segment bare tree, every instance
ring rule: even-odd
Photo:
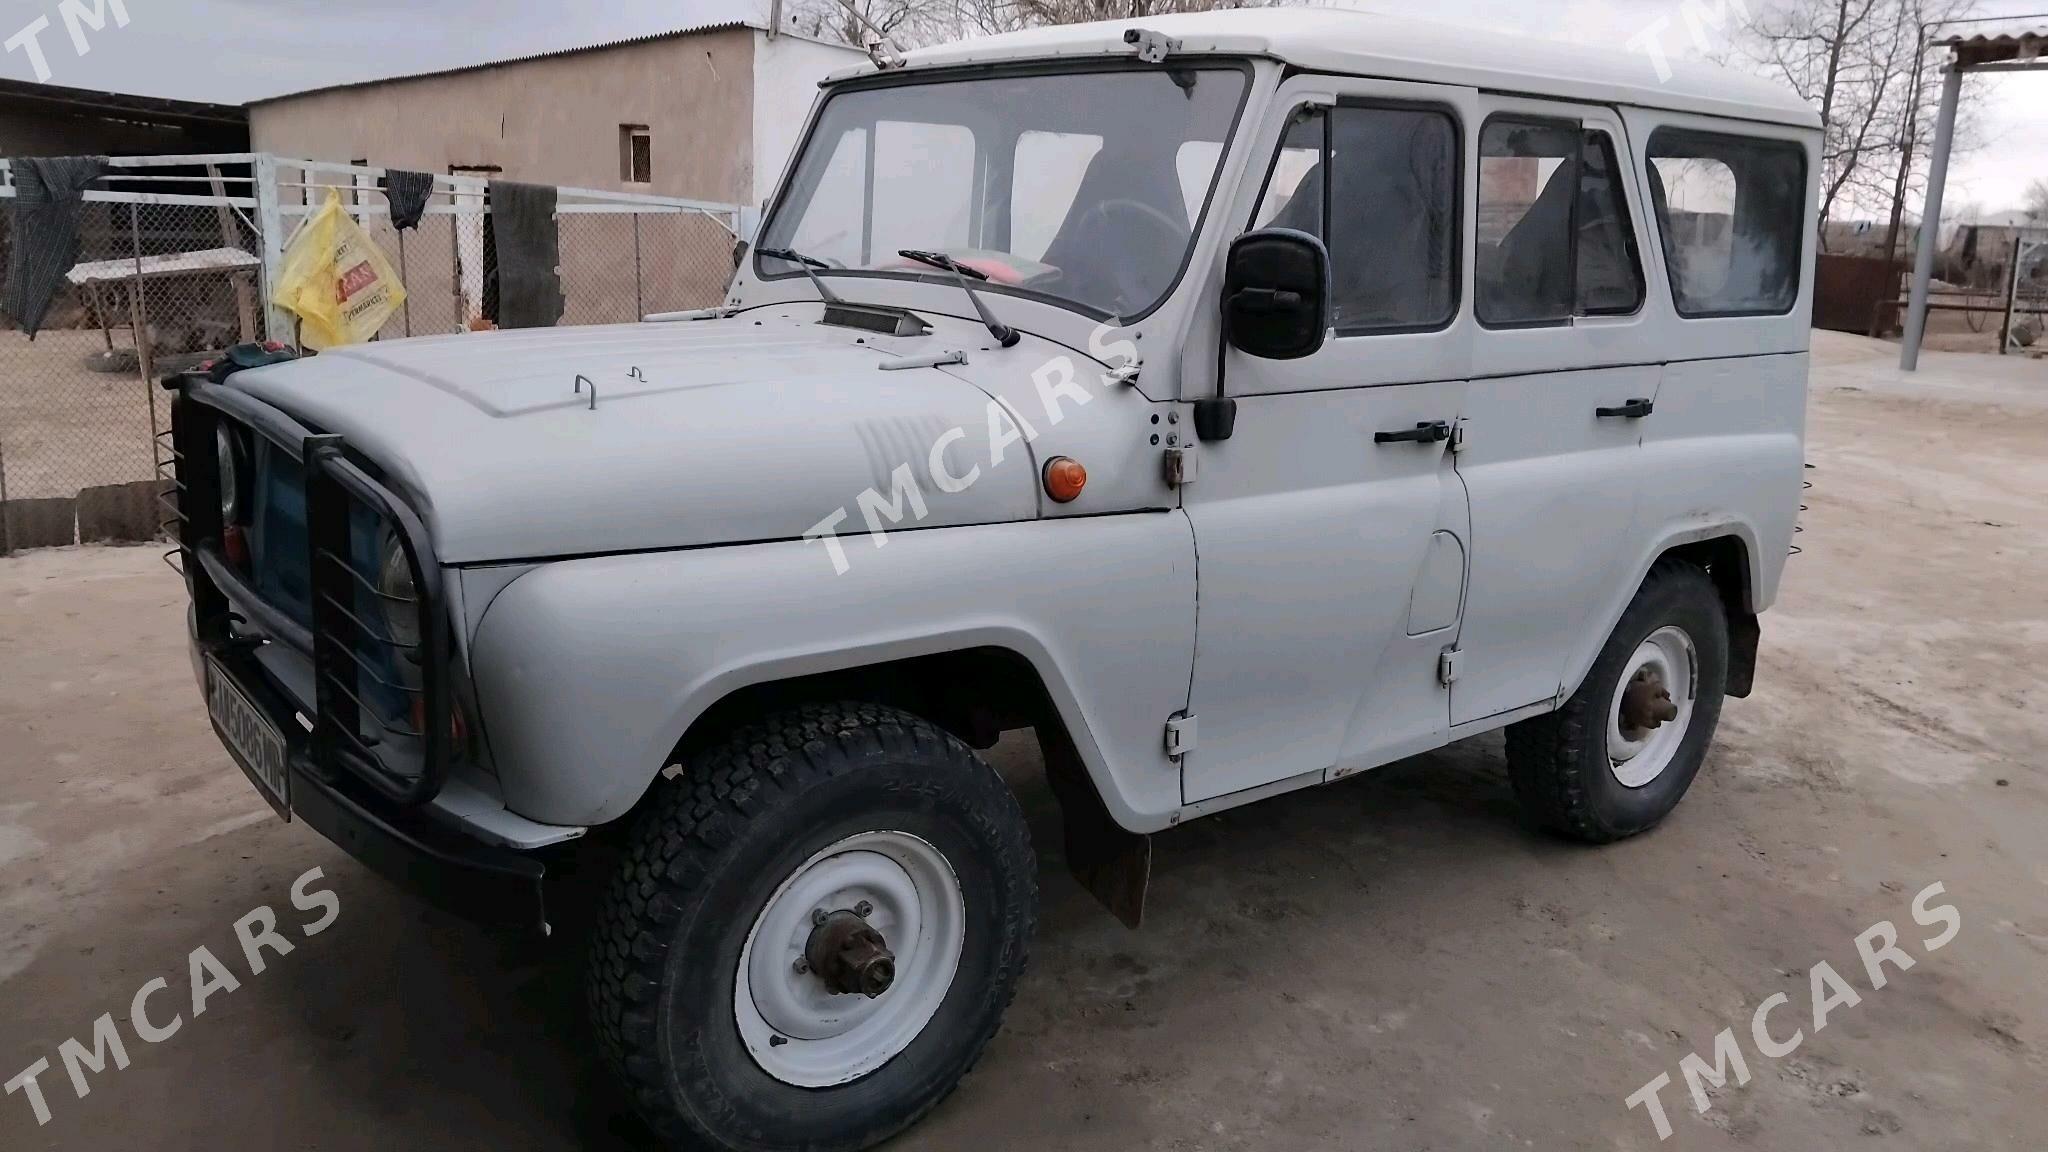
[[[1914,158],[1924,150],[1929,134],[1925,127],[1939,93],[1938,79],[1930,83],[1925,69],[1939,66],[1925,49],[1928,26],[1965,14],[1974,0],[1757,0],[1745,31],[1740,51],[1767,74],[1786,82],[1818,108],[1824,122],[1820,216],[1823,247],[1828,241],[1827,222],[1843,215],[1895,213],[1912,187]]]
[[[2029,224],[2037,227],[2048,225],[2048,180],[2034,180],[2026,191],[2023,211]]]

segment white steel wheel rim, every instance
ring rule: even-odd
[[[740,1036],[760,1069],[782,1082],[807,1089],[845,1084],[877,1070],[908,1047],[931,1021],[951,988],[964,946],[965,908],[961,885],[951,865],[935,847],[915,835],[898,831],[871,831],[843,839],[812,856],[783,881],[755,919],[738,960],[733,1007]],[[872,908],[863,919],[883,936],[895,957],[895,981],[879,997],[830,992],[822,978],[800,964],[814,927],[814,914],[856,909],[864,903]]]
[[[1642,788],[1660,777],[1675,759],[1693,716],[1697,664],[1695,647],[1688,633],[1676,626],[1665,626],[1650,634],[1624,664],[1613,693],[1607,735],[1607,752],[1612,774],[1624,787]],[[1624,696],[1633,679],[1646,671],[1661,680],[1679,714],[1651,729],[1632,728],[1623,719]]]

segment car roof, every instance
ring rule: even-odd
[[[1373,13],[1317,8],[1258,8],[1164,15],[1035,28],[907,51],[906,67],[921,68],[1049,58],[1133,55],[1123,38],[1127,29],[1140,29],[1179,41],[1179,52],[1267,56],[1306,70],[1455,85],[1604,104],[1622,104],[1812,128],[1821,126],[1815,110],[1788,87],[1736,70],[1674,57],[1659,60],[1648,52],[1584,46]],[[1673,50],[1685,42],[1683,26],[1662,28],[1662,45]]]

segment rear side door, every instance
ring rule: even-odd
[[[1183,792],[1190,803],[1387,758],[1444,740],[1448,698],[1436,679],[1438,656],[1455,634],[1463,594],[1465,506],[1444,438],[1416,439],[1415,428],[1455,422],[1463,389],[1462,141],[1474,91],[1321,76],[1300,76],[1283,85],[1277,105],[1285,117],[1262,127],[1251,180],[1233,210],[1241,228],[1289,227],[1321,236],[1332,255],[1334,329],[1318,353],[1296,361],[1260,360],[1227,348],[1222,354],[1223,388],[1239,405],[1232,438],[1202,444],[1200,478],[1184,490],[1184,508],[1195,531],[1199,586],[1197,649],[1189,709],[1199,722],[1199,743],[1183,759]]]
[[[1630,152],[1620,121],[1608,108],[1487,96],[1475,140],[1478,172],[1472,380],[1467,394],[1456,466],[1471,503],[1471,576],[1449,705],[1454,726],[1481,721],[1556,697],[1576,638],[1592,627],[1633,563],[1644,427],[1653,420],[1662,370],[1645,312],[1645,216],[1629,190]]]

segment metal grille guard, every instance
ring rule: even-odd
[[[341,435],[315,434],[274,407],[195,372],[165,378],[164,386],[173,392],[170,458],[172,497],[165,502],[178,529],[178,555],[192,593],[199,643],[210,651],[250,651],[266,640],[286,645],[311,659],[316,701],[309,738],[290,715],[280,719],[294,756],[326,778],[340,765],[395,805],[421,805],[438,794],[447,778],[451,757],[450,634],[441,578],[425,527],[411,506],[349,458]],[[237,422],[301,463],[304,469],[312,629],[268,603],[226,558],[215,442],[216,428],[223,417]],[[351,565],[354,505],[364,506],[392,530],[411,574],[414,598],[385,594]],[[363,594],[380,603],[413,604],[421,619],[418,644],[403,644],[359,610]],[[418,686],[392,682],[364,652],[372,644],[418,665]],[[413,704],[410,716],[387,716],[366,700],[365,679]]]

